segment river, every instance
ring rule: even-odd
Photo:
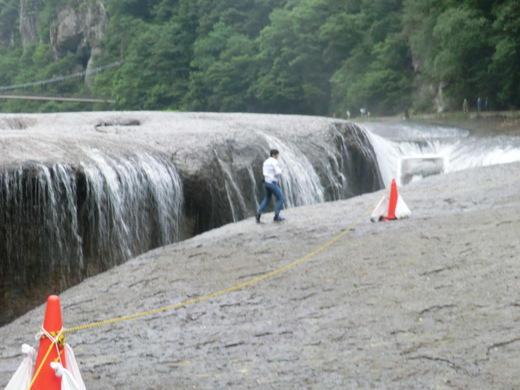
[[[516,136],[496,135],[487,136],[473,135],[470,131],[454,127],[408,122],[391,123],[377,122],[358,124],[368,132],[372,144],[376,153],[381,175],[387,186],[393,177],[400,185],[432,175],[460,171],[472,168],[520,161],[520,138]]]

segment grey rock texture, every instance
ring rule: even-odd
[[[384,223],[370,223],[368,215],[385,191],[378,191],[342,201],[286,209],[287,223],[275,224],[265,215],[266,224],[256,224],[253,218],[223,226],[183,242],[160,248],[87,280],[61,294],[64,327],[71,328],[189,301],[251,281],[297,261],[295,265],[249,286],[163,312],[103,326],[67,333],[67,340],[73,347],[88,389],[373,389],[514,389],[520,381],[520,328],[519,261],[520,165],[515,163],[426,178],[398,189],[413,213],[410,219]],[[42,321],[44,307],[40,307],[0,329],[0,386],[5,385],[22,358],[19,352],[22,343],[31,343]]]
[[[39,0],[20,0],[20,33],[22,41],[22,46],[25,48],[32,43],[37,42],[39,38],[39,13],[43,7],[43,3]]]
[[[64,7],[58,14],[56,19],[52,24],[50,28],[50,38],[55,58],[58,59],[69,53],[74,53],[84,58],[86,63],[97,54],[102,40],[108,19],[103,2],[96,0],[97,1],[78,2],[78,4],[70,4]]]
[[[100,43],[104,35],[108,19],[103,0],[86,0],[84,1],[73,1],[63,6],[51,23],[48,31],[43,32],[49,36],[55,59],[61,58],[70,53],[76,54],[82,58],[85,65],[99,53]],[[27,48],[30,44],[44,40],[41,36],[39,20],[40,13],[44,7],[44,2],[40,0],[20,0],[20,33],[23,49]]]
[[[278,115],[132,112],[92,112],[94,113],[18,114],[0,116],[0,225],[0,312],[0,325],[36,306],[40,296],[62,291],[80,281],[149,250],[210,229],[253,216],[263,195],[261,166],[273,146],[279,148],[285,171],[282,180],[288,207],[341,199],[382,188],[382,183],[373,151],[363,132],[351,122],[328,118]]]

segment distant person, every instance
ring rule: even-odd
[[[468,113],[469,112],[468,103],[467,99],[465,98],[464,97],[463,104],[463,111],[464,113]]]
[[[477,107],[477,111],[480,112],[481,112],[482,108],[482,101],[480,97],[477,100],[477,104],[476,102]]]
[[[364,108],[360,108],[360,111],[361,117],[365,117],[366,115],[366,109]]]
[[[347,119],[350,119],[351,118],[351,114],[349,110],[347,110],[346,113]]]
[[[280,216],[280,210],[281,210],[285,200],[284,196],[279,185],[280,177],[282,173],[278,160],[279,155],[279,151],[273,148],[270,152],[270,157],[264,161],[263,166],[264,185],[266,193],[262,202],[256,215],[256,220],[259,224],[261,216],[267,206],[270,202],[273,194],[277,200],[275,207],[274,221],[285,221],[284,217]]]

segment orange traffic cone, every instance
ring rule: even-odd
[[[59,296],[52,295],[48,297],[45,315],[43,325],[43,334],[41,338],[34,371],[33,384],[30,390],[60,390],[61,386],[62,378],[56,376],[53,368],[49,364],[54,361],[60,361],[63,366],[66,366],[65,361],[65,357],[63,353],[64,347],[64,339],[61,333],[62,329],[62,320]]]
[[[387,216],[382,218],[382,220],[387,221],[392,220],[396,220],[397,218],[395,214],[398,198],[397,186],[396,185],[395,179],[392,179],[391,187],[390,192],[389,203]]]

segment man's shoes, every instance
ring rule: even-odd
[[[285,218],[281,216],[275,216],[274,219],[275,222],[278,222],[285,221]]]
[[[259,223],[260,223],[260,220],[261,214],[256,214],[256,222]]]

